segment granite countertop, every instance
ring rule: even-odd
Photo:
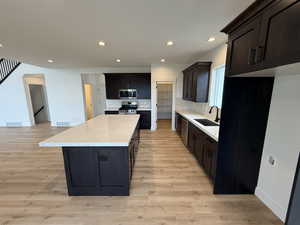
[[[39,146],[44,147],[54,147],[89,146],[128,146],[131,140],[133,134],[135,130],[137,124],[139,120],[140,115],[100,115],[90,120],[81,125],[71,128],[48,139],[39,143]]]
[[[216,141],[218,142],[219,134],[219,126],[205,126],[194,120],[195,119],[209,119],[203,115],[196,113],[183,110],[176,110],[176,112],[183,116],[185,118],[193,124]]]

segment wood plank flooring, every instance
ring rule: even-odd
[[[142,131],[140,148],[134,173],[130,197],[69,197],[67,193],[64,170],[62,153],[60,149],[39,148],[37,142],[62,131],[64,128],[52,128],[46,123],[33,128],[0,128],[0,225],[110,225],[244,225],[283,225],[255,196],[217,196],[212,194],[212,186],[202,169],[198,166],[194,158],[188,152],[175,132],[171,131],[167,121],[160,121],[159,128],[156,132]]]

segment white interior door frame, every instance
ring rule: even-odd
[[[175,113],[176,89],[176,81],[156,81],[155,92],[156,92],[156,96],[155,103],[156,101],[155,109],[156,113],[155,114],[155,119],[156,129],[157,127],[157,112],[158,114],[157,108],[158,96],[158,92],[157,85],[162,84],[168,84],[172,85],[172,123],[172,130],[175,130]]]
[[[48,121],[51,122],[51,118],[49,106],[48,101],[46,82],[45,81],[44,74],[24,74],[23,79],[23,81],[25,92],[27,102],[27,106],[29,115],[29,119],[31,123],[31,126],[35,126],[36,125],[35,121],[34,114],[32,106],[31,96],[30,92],[29,85],[34,85],[34,84],[42,86],[44,101],[46,109],[45,108]]]
[[[91,110],[92,108],[91,113],[93,118],[94,116],[94,103],[93,98],[94,100],[94,94],[93,85],[90,83],[87,82],[83,84],[83,92],[84,100],[85,110],[86,120],[88,120],[88,114],[86,98],[86,85],[89,85],[91,89],[90,90],[91,95],[90,97],[91,105],[92,103]]]

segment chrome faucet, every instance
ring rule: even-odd
[[[219,108],[216,106],[212,106],[209,111],[209,114],[211,114],[214,107],[215,109],[216,107],[217,111],[215,122],[219,123],[218,122],[220,121],[219,114]]]

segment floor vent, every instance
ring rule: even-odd
[[[70,126],[70,122],[56,122],[56,126],[59,127],[69,127]]]
[[[22,122],[7,122],[6,125],[8,127],[22,127]]]

